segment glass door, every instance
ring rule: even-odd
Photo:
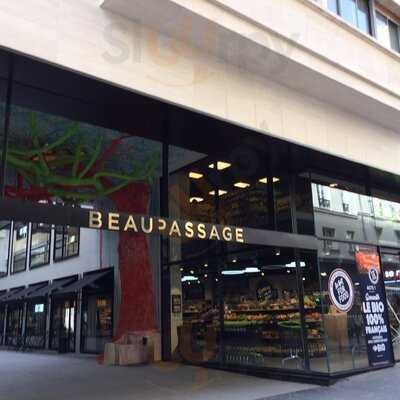
[[[76,298],[53,298],[51,318],[51,326],[50,349],[57,350],[60,352],[75,352],[75,333],[76,311]]]
[[[381,249],[381,260],[384,276],[385,288],[386,292],[392,337],[395,360],[400,362],[400,251],[395,249]]]
[[[112,341],[113,331],[113,299],[112,295],[99,295],[94,294],[90,295],[84,296],[82,310],[82,352],[89,353],[102,353],[106,343]]]
[[[23,304],[16,304],[14,305],[9,305],[8,311],[6,331],[6,338],[5,343],[7,346],[18,347],[22,347],[23,343],[22,331],[23,323]]]

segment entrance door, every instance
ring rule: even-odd
[[[82,309],[82,352],[87,353],[102,353],[106,343],[112,341],[113,331],[113,299],[112,295],[100,295],[92,294],[84,297]]]
[[[383,269],[385,286],[388,304],[388,307],[393,344],[393,348],[396,361],[400,361],[400,251],[395,249],[381,249],[381,260]]]
[[[76,298],[61,298],[59,299],[55,297],[52,302],[51,323],[50,348],[62,352],[75,352],[75,334],[76,312]]]
[[[5,344],[8,346],[19,347],[23,345],[22,329],[23,329],[23,304],[16,304],[14,305],[9,305],[8,310],[7,316],[6,335]]]

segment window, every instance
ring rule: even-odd
[[[26,267],[27,252],[28,236],[28,225],[20,222],[14,223],[13,234],[12,257],[12,272],[15,273],[25,271]]]
[[[8,273],[9,249],[11,223],[3,220],[0,224],[0,277],[6,276]]]
[[[326,7],[332,12],[340,16],[349,23],[365,33],[369,34],[371,33],[370,22],[370,16],[368,0],[325,0]]]
[[[346,240],[354,241],[352,240],[354,240],[355,232],[353,231],[347,231],[346,234]]]
[[[324,238],[330,238],[324,240],[323,243],[324,252],[326,255],[339,252],[339,248],[338,243],[332,240],[335,236],[335,230],[334,228],[326,227],[322,227],[322,234]]]
[[[400,39],[399,37],[400,33],[399,29],[399,25],[390,20],[383,14],[377,11],[376,14],[376,23],[377,39],[380,43],[389,48],[395,51],[400,52]]]
[[[331,197],[330,188],[321,185],[317,185],[319,207],[323,208],[327,208],[329,209],[331,205]]]
[[[79,255],[79,247],[80,233],[79,228],[75,227],[65,226],[67,227],[60,226],[56,226],[55,231],[55,243],[54,260],[59,261],[71,257]]]
[[[45,224],[32,224],[31,236],[30,253],[30,267],[33,268],[48,264],[50,260],[50,237],[51,239],[50,230],[50,226]]]
[[[341,191],[342,203],[343,212],[345,213],[349,213],[350,212],[350,208],[349,193],[345,191]]]

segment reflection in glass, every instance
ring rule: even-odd
[[[24,271],[26,268],[27,248],[28,238],[28,225],[20,222],[14,222],[13,233],[12,256],[12,272],[14,273]]]
[[[400,254],[398,250],[385,249],[381,251],[381,260],[383,269],[385,286],[388,305],[389,314],[392,338],[393,348],[396,361],[400,361]]]
[[[50,260],[50,247],[51,233],[50,226],[45,224],[32,224],[31,232],[30,257],[30,264],[31,268],[37,267],[43,265],[48,264]]]
[[[55,261],[57,261],[78,255],[79,253],[80,230],[76,227],[66,226],[55,226],[55,250],[54,257]]]
[[[25,333],[25,346],[29,348],[44,348],[45,344],[46,317],[46,306],[43,298],[43,301],[28,303],[27,306],[26,322]]]
[[[3,220],[0,224],[0,277],[8,274],[9,247],[10,241],[10,237],[11,223]]]

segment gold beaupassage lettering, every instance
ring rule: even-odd
[[[148,227],[145,226],[145,217],[141,217],[141,228],[144,233],[151,233],[153,230],[153,218],[149,218],[149,220]]]
[[[117,213],[109,213],[108,218],[108,229],[111,230],[117,231],[120,229],[119,226],[119,219],[120,215]]]
[[[176,235],[180,237],[181,237],[181,232],[177,221],[175,220],[174,220],[171,226],[169,233],[170,236]]]
[[[236,241],[242,243],[244,243],[244,233],[242,228],[236,228]]]
[[[193,238],[194,236],[193,223],[191,222],[186,222],[185,225],[185,236],[188,238]]]
[[[141,232],[148,234],[155,233],[166,233],[170,236],[182,237],[183,234],[187,238],[215,240],[220,241],[235,241],[240,243],[244,243],[244,229],[225,226],[210,225],[209,232],[205,223],[195,223],[191,221],[182,222],[181,227],[177,219],[170,222],[165,219],[152,217],[140,216],[140,225],[139,230],[137,223],[139,223],[139,215],[136,220],[134,215],[128,215],[125,224],[120,226],[121,215],[118,213],[112,213],[104,214],[99,211],[89,211],[89,228],[98,229],[108,229],[114,231],[118,231],[122,228],[124,232],[128,231]],[[107,226],[103,228],[103,217],[107,222]]]
[[[89,214],[89,228],[100,229],[102,228],[102,216],[101,212],[95,211],[90,211]]]
[[[129,215],[129,216],[126,222],[124,229],[124,231],[133,230],[133,231],[138,232],[137,226],[135,221],[132,215]]]
[[[229,227],[224,227],[222,231],[222,236],[225,241],[231,241],[233,236],[232,233],[232,229]]]

